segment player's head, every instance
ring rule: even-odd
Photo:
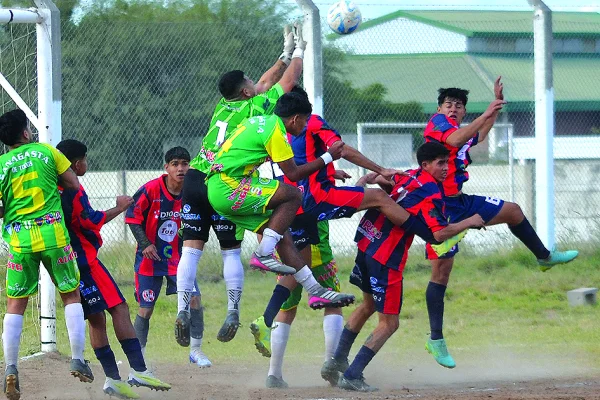
[[[444,181],[447,175],[448,167],[448,162],[450,151],[442,144],[435,142],[427,142],[418,148],[417,153],[417,160],[421,168],[433,176],[436,180],[440,182]]]
[[[282,119],[285,125],[287,132],[295,136],[299,135],[304,129],[312,112],[312,106],[307,97],[297,93],[285,93],[277,102],[274,113]]]
[[[307,92],[299,85],[293,85],[295,86],[291,89],[290,93],[296,93],[301,95],[307,99],[309,99]]]
[[[66,139],[58,143],[56,147],[71,163],[71,167],[77,176],[83,176],[87,171],[88,166],[87,161],[87,146],[83,143],[77,140],[73,139]]]
[[[461,123],[466,113],[466,107],[468,100],[469,91],[458,88],[440,88],[438,91],[438,107],[437,112],[445,115],[449,118],[454,120],[459,124]]]
[[[222,96],[228,101],[237,100],[243,100],[254,97],[256,94],[256,90],[253,81],[246,76],[242,70],[232,70],[222,75],[219,81],[219,90]]]
[[[15,109],[0,116],[0,140],[7,146],[12,147],[16,145],[30,143],[32,140],[32,135],[27,117],[23,111],[19,109]]]
[[[189,152],[183,147],[178,146],[170,149],[166,152],[165,157],[165,169],[170,179],[178,183],[182,183],[185,175],[189,168],[190,159],[191,159]]]

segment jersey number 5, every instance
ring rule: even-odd
[[[23,199],[29,197],[31,197],[33,205],[30,207],[23,207],[16,211],[16,215],[25,215],[37,211],[43,207],[45,203],[44,195],[40,187],[35,186],[27,189],[23,186],[25,182],[33,181],[38,178],[38,173],[34,171],[22,175],[12,180],[12,188],[14,199]]]

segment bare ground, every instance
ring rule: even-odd
[[[374,361],[365,374],[368,382],[381,388],[379,392],[365,394],[350,392],[328,386],[319,376],[320,360],[300,365],[290,365],[293,360],[287,360],[285,380],[291,385],[289,390],[264,389],[264,381],[268,366],[266,360],[258,360],[254,365],[246,365],[229,362],[201,370],[190,364],[157,364],[152,367],[157,376],[173,385],[173,389],[168,392],[154,392],[141,388],[137,390],[142,399],[254,399],[290,399],[333,400],[368,399],[493,399],[600,399],[600,371],[560,358],[525,360],[503,354],[500,359],[483,356],[481,360],[464,363],[452,371],[437,367],[430,358],[411,359],[394,365],[390,360]],[[22,399],[109,399],[102,392],[104,376],[97,362],[92,367],[97,380],[91,384],[80,383],[68,374],[68,358],[58,355],[51,355],[21,361],[19,365]],[[126,376],[126,371],[123,367],[121,375]]]

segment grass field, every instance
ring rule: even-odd
[[[586,366],[596,369],[600,367],[600,353],[598,323],[600,309],[596,306],[570,307],[567,301],[566,291],[581,287],[598,287],[600,283],[600,249],[589,246],[576,261],[544,273],[540,272],[533,257],[524,249],[482,257],[464,252],[457,257],[449,288],[447,292],[445,336],[457,361],[469,357],[485,357],[489,354],[509,354],[530,359],[541,355],[545,358],[579,360]],[[274,286],[274,276],[248,272],[241,308],[241,321],[243,325],[234,340],[228,343],[216,341],[216,334],[226,313],[226,298],[223,282],[215,278],[218,274],[216,267],[206,268],[200,266],[204,278],[200,282],[205,310],[205,327],[204,350],[214,363],[234,361],[262,360],[253,347],[253,340],[248,328],[251,321],[262,313]],[[382,357],[396,360],[409,357],[416,352],[421,352],[429,330],[424,293],[429,278],[430,268],[420,253],[414,255],[405,272],[405,293],[400,328],[384,348]],[[174,339],[173,324],[176,313],[176,296],[165,297],[163,291],[151,322],[147,356],[150,362],[179,362],[187,360],[187,350],[178,346]],[[286,358],[301,361],[313,361],[323,354],[322,312],[311,311],[303,301],[293,328]],[[36,325],[37,311],[27,310],[21,356],[39,351],[39,340]],[[132,315],[137,311],[133,296],[133,286],[125,281],[132,275],[129,264],[113,272],[129,302]],[[59,305],[57,326],[59,351],[69,354],[63,311]],[[356,288],[346,283],[353,260],[349,257],[338,259],[344,290],[360,295]],[[361,343],[377,322],[374,318],[364,329],[356,344]],[[117,341],[111,333],[111,340],[118,359],[125,360]],[[97,363],[91,349],[86,349],[86,357]],[[5,310],[5,298],[1,297],[0,310]],[[344,313],[351,312],[352,305]]]

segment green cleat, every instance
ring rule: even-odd
[[[446,344],[445,339],[440,339],[436,340],[428,339],[425,348],[429,353],[433,356],[437,363],[446,368],[453,369],[456,365],[456,364],[452,357],[448,352]]]
[[[438,245],[431,244],[431,248],[433,249],[437,256],[441,256],[451,251],[467,234],[467,230],[465,230],[455,235]]]
[[[574,250],[563,251],[565,252],[553,251],[550,252],[550,256],[546,259],[537,259],[541,271],[544,272],[550,269],[555,265],[567,263],[574,260],[578,255],[578,251]]]
[[[257,350],[265,357],[271,357],[270,344],[270,337],[272,328],[266,326],[263,315],[250,324],[250,329],[255,339],[255,345]]]
[[[141,372],[136,371],[132,370],[128,377],[128,381],[129,385],[138,387],[141,386],[149,388],[152,390],[163,391],[167,391],[171,389],[171,385],[162,381],[154,376],[153,373],[148,370]]]
[[[112,397],[116,397],[120,399],[138,399],[141,397],[132,390],[129,384],[121,380],[115,380],[107,377],[103,389],[104,393]]]

